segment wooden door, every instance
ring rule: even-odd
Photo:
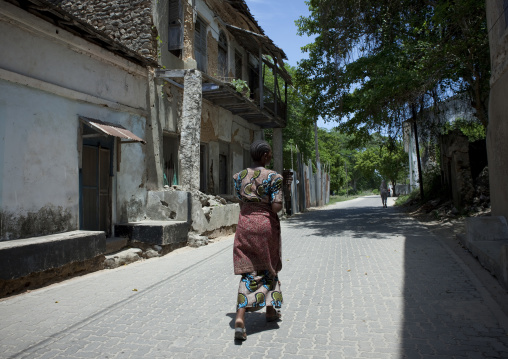
[[[82,206],[81,210],[82,220],[82,229],[87,230],[98,230],[106,232],[107,237],[111,235],[111,188],[110,165],[110,150],[99,146],[93,146],[83,145],[83,151],[82,174]]]

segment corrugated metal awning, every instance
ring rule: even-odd
[[[106,135],[112,136],[127,140],[128,141],[122,141],[121,143],[139,142],[146,145],[146,141],[145,141],[120,125],[106,122],[81,116],[80,115],[80,119],[86,124],[96,131],[102,133]]]

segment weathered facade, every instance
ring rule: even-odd
[[[235,229],[239,205],[223,200],[232,194],[231,176],[250,163],[249,146],[255,138],[263,138],[263,128],[274,128],[275,169],[282,172],[282,129],[286,122],[285,93],[265,87],[263,74],[271,70],[277,83],[292,81],[283,68],[284,53],[265,36],[243,0],[225,2],[210,0],[130,1],[0,0],[0,132],[2,149],[0,157],[0,242],[35,237],[42,243],[42,236],[74,231],[103,231],[106,237],[142,235],[160,233],[159,240],[149,239],[151,244],[174,245],[168,237],[176,233],[177,238],[190,229],[197,234],[216,236]]]
[[[0,124],[1,141],[0,192],[1,240],[24,238],[81,229],[100,229],[111,235],[114,223],[127,221],[130,214],[129,203],[145,196],[143,185],[148,179],[144,168],[149,154],[145,145],[146,131],[149,118],[147,68],[155,63],[89,29],[83,24],[74,24],[65,29],[31,13],[29,7],[24,8],[2,1],[0,46],[2,53],[0,60]],[[103,131],[109,126],[123,127],[121,136],[107,136]],[[66,21],[65,14],[57,10],[49,15],[55,21]],[[94,40],[97,44],[84,40],[86,36]],[[106,46],[116,47],[116,51],[106,50]],[[76,36],[72,33],[82,32],[82,36]]]

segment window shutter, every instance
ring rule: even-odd
[[[169,23],[168,50],[179,50],[183,49],[183,11],[182,0],[168,0],[169,14]]]
[[[198,16],[195,26],[194,47],[194,51],[195,59],[197,63],[197,69],[203,72],[206,72],[207,62],[207,54],[206,56],[207,50],[206,38],[207,30],[207,25]]]

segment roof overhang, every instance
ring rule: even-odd
[[[80,116],[80,120],[94,130],[100,135],[113,136],[122,139],[121,144],[138,142],[139,143],[146,144],[146,141],[145,141],[120,125]]]
[[[276,59],[279,68],[278,71],[287,83],[292,83],[290,76],[285,69],[283,59],[287,59],[287,57],[283,50],[276,46],[272,41],[272,40],[265,35],[260,34],[244,29],[229,24],[225,24],[229,32],[230,31],[240,44],[245,47],[246,50],[255,55],[259,54],[259,49],[261,49],[261,54],[270,56]]]

